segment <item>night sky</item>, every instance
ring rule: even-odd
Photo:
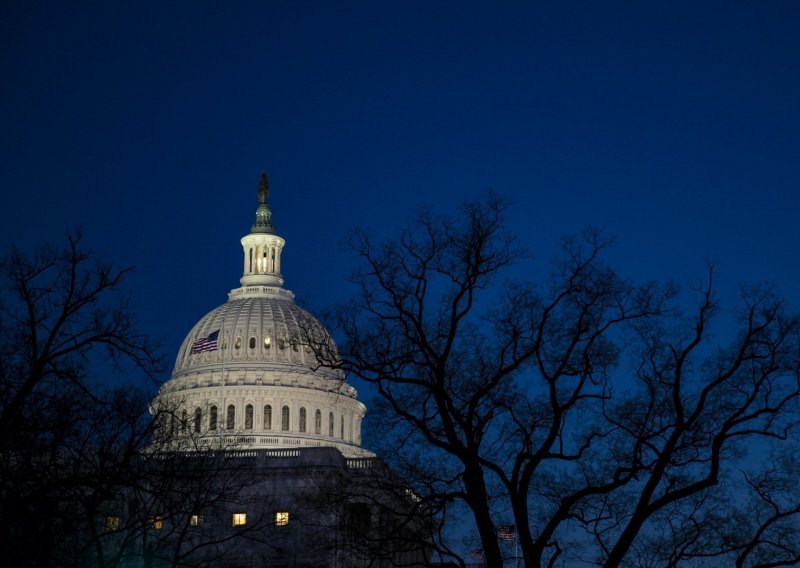
[[[633,280],[672,278],[684,284],[703,278],[705,258],[718,262],[721,298],[730,309],[742,282],[770,282],[799,309],[800,111],[800,4],[796,2],[571,2],[490,4],[485,2],[34,2],[4,1],[0,10],[0,88],[2,217],[0,241],[27,247],[40,241],[60,245],[66,228],[82,226],[87,243],[122,266],[138,267],[129,289],[144,329],[160,341],[171,362],[188,329],[238,284],[243,260],[239,240],[253,223],[260,171],[270,172],[273,222],[286,241],[282,273],[301,304],[317,311],[347,298],[353,258],[342,243],[357,224],[387,234],[424,205],[445,212],[491,188],[513,200],[508,222],[534,256],[507,277],[538,280],[546,273],[558,239],[594,224],[619,239],[607,258]]]

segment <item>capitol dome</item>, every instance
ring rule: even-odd
[[[293,293],[283,288],[280,261],[284,240],[275,233],[267,200],[269,190],[266,175],[262,175],[256,221],[249,233],[241,239],[244,252],[244,269],[240,287],[229,291],[227,302],[207,313],[190,329],[179,350],[171,379],[162,386],[152,408],[174,415],[173,437],[178,447],[196,448],[198,444],[236,449],[289,449],[307,447],[335,447],[346,457],[368,457],[374,455],[361,448],[361,425],[366,409],[357,399],[356,389],[346,383],[342,372],[329,366],[337,357],[336,347],[327,330],[310,314],[295,304]]]

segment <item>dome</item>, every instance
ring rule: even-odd
[[[229,301],[208,313],[194,326],[182,343],[174,368],[173,377],[179,377],[191,371],[220,367],[223,362],[230,369],[250,368],[256,365],[266,365],[261,368],[295,367],[294,372],[314,374],[329,379],[343,381],[343,374],[325,367],[315,354],[324,353],[321,358],[329,360],[336,355],[335,347],[327,331],[311,314],[299,307],[286,295],[264,293],[259,287],[247,287],[237,296],[233,295]],[[218,330],[218,349],[209,351],[192,350],[192,346]]]
[[[367,408],[357,400],[357,391],[346,383],[342,372],[322,363],[336,361],[336,347],[326,329],[310,314],[295,304],[293,292],[283,288],[281,254],[285,241],[275,233],[267,200],[269,188],[264,175],[259,186],[259,206],[256,213],[256,222],[241,241],[244,251],[244,269],[240,287],[229,291],[228,301],[205,315],[190,329],[179,350],[171,379],[162,386],[152,406],[154,412],[169,416],[167,438],[176,450],[192,451],[202,445],[230,449],[292,449],[300,447],[335,447],[346,457],[370,457],[375,455],[361,448],[361,423]]]

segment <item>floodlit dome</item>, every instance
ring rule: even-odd
[[[195,449],[199,443],[237,449],[319,447],[335,447],[346,457],[361,457],[374,455],[361,448],[361,425],[366,409],[356,398],[356,390],[346,383],[343,373],[323,364],[336,360],[336,348],[327,330],[312,316],[294,303],[294,295],[283,287],[283,278],[280,272],[280,257],[285,241],[275,234],[267,201],[269,187],[264,174],[259,189],[259,205],[254,226],[241,241],[244,251],[244,271],[240,286],[229,293],[227,302],[202,317],[186,336],[179,351],[171,379],[162,386],[153,408],[173,415],[170,428],[177,448]]]
[[[334,345],[327,332],[320,323],[307,312],[296,305],[285,290],[277,289],[271,293],[263,287],[240,288],[244,293],[232,293],[229,301],[208,313],[191,330],[182,344],[174,367],[173,378],[198,370],[219,367],[224,363],[228,369],[252,369],[254,363],[263,363],[260,369],[273,371],[282,367],[287,371],[311,374],[331,380],[343,381],[343,374],[324,367],[317,355],[323,348],[325,355],[320,359],[326,359],[336,354]],[[207,337],[218,331],[218,349],[208,351],[191,348]]]

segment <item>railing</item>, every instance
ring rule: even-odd
[[[346,463],[347,467],[351,469],[368,469],[374,467],[375,458],[347,458]]]

